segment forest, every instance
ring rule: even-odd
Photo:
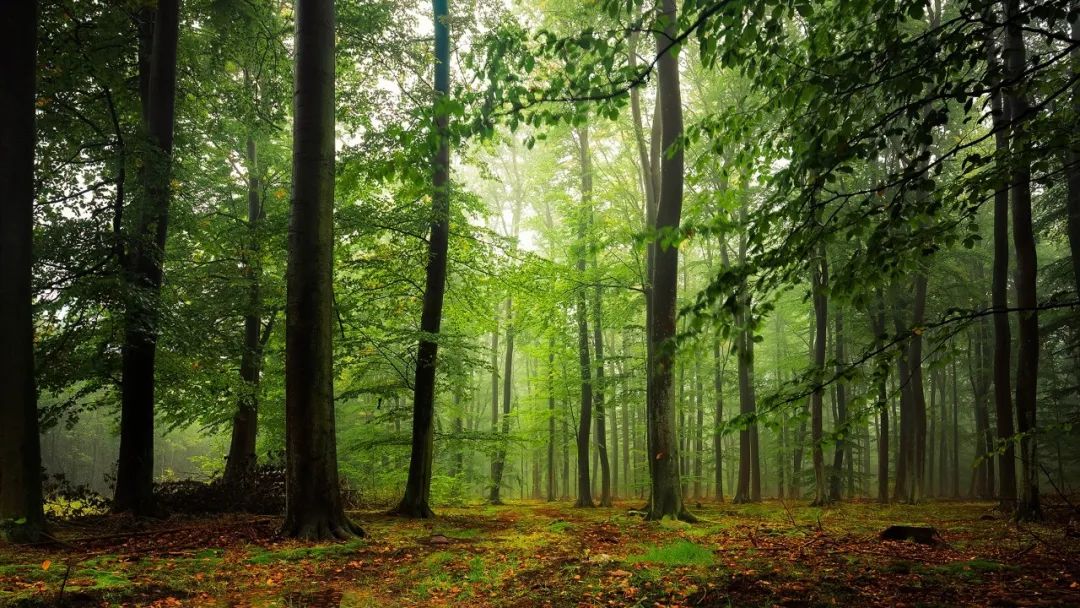
[[[557,606],[1080,606],[1080,3],[1076,0],[312,0],[0,0],[0,544],[0,606]]]

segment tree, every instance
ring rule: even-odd
[[[127,272],[130,292],[126,305],[122,358],[120,446],[113,508],[117,511],[130,511],[142,515],[153,513],[154,418],[155,400],[155,364],[159,334],[160,296],[172,185],[171,178],[180,0],[160,0],[153,14],[153,32],[150,48],[147,70],[140,70],[140,83],[145,82],[145,94],[142,99],[145,125],[148,137],[147,152],[140,174],[143,190],[134,237],[128,257]]]
[[[813,361],[816,371],[820,374],[824,373],[827,349],[828,303],[829,269],[824,245],[820,245],[818,253],[818,259],[813,271],[812,294],[815,324],[815,335],[813,341]],[[812,457],[815,482],[815,498],[812,504],[818,506],[824,505],[829,502],[823,450],[823,419],[822,404],[824,393],[824,387],[816,386],[811,396],[811,431]]]
[[[1029,157],[1031,146],[1025,124],[1032,110],[1021,87],[1027,67],[1020,0],[1005,0],[1006,21],[1004,55],[1005,103],[1009,120],[1011,147],[1015,157],[1011,160],[1009,180],[1013,218],[1013,240],[1016,251],[1016,270],[1015,274],[1017,305],[1019,309],[1016,393],[1017,430],[1021,436],[1020,446],[1021,480],[1016,515],[1019,520],[1040,520],[1042,516],[1039,494],[1036,424],[1036,405],[1039,356],[1039,332],[1036,283],[1037,261],[1031,206],[1031,170]]]
[[[0,533],[6,539],[18,542],[36,542],[45,528],[42,503],[41,456],[38,423],[37,393],[34,372],[34,330],[32,314],[32,286],[34,209],[35,83],[37,46],[38,4],[36,0],[0,3],[0,56],[6,58],[0,68],[0,134],[0,249],[0,381],[5,393],[0,410]]]
[[[223,480],[228,485],[235,486],[242,485],[249,481],[257,463],[256,446],[258,418],[259,392],[263,360],[263,351],[272,329],[274,316],[264,329],[262,323],[263,311],[261,281],[262,270],[258,260],[263,214],[256,142],[249,134],[246,143],[246,156],[248,176],[247,215],[249,246],[243,259],[246,277],[249,282],[244,318],[244,340],[241,358],[240,373],[244,386],[233,417],[231,440]]]
[[[592,172],[588,141],[588,124],[581,126],[577,133],[579,158],[581,173],[581,202],[577,211],[576,269],[582,284],[577,289],[575,312],[578,335],[578,346],[581,381],[581,407],[579,415],[577,440],[578,488],[577,507],[594,507],[589,462],[589,439],[593,414],[593,398],[594,390],[589,342],[587,289],[585,280],[588,232],[588,219],[592,202]]]
[[[1003,95],[1000,87],[1001,65],[993,33],[987,35],[987,70],[991,91],[991,112],[992,126],[995,136],[996,168],[1002,176],[1002,182],[994,191],[992,242],[993,254],[991,285],[991,306],[996,311],[993,317],[993,380],[997,438],[1002,443],[998,456],[998,466],[1000,481],[998,496],[1002,507],[1010,513],[1015,507],[1016,493],[1015,450],[1012,440],[1014,432],[1010,374],[1012,345],[1010,321],[1006,310],[1008,306],[1009,234],[1009,190],[1005,176],[1007,172],[1007,155],[1009,146],[1008,118],[1005,114]]]
[[[283,532],[289,536],[313,540],[350,537],[364,533],[345,517],[338,479],[333,379],[333,292],[332,275],[335,126],[334,100],[335,80],[335,17],[333,0],[298,0],[296,5],[295,58],[295,92],[293,134],[293,194],[290,220],[287,277],[285,389],[286,423],[286,513]]]
[[[436,147],[433,159],[432,196],[432,220],[429,241],[426,283],[420,329],[421,338],[418,350],[414,391],[412,445],[408,479],[404,496],[394,513],[415,517],[432,517],[433,513],[429,505],[434,445],[434,401],[436,389],[437,337],[440,330],[445,289],[449,230],[449,146],[448,137],[449,53],[448,0],[433,0],[433,16],[435,27],[435,96],[434,107]]]
[[[670,517],[691,521],[696,520],[683,505],[674,414],[673,370],[676,326],[678,269],[679,254],[676,246],[683,200],[683,176],[684,153],[680,139],[683,133],[683,122],[678,61],[674,44],[677,21],[676,0],[663,0],[657,16],[660,27],[656,35],[661,132],[660,181],[656,225],[658,242],[655,248],[651,298],[652,310],[648,339],[652,349],[651,381],[648,386],[649,435],[652,439],[647,457],[651,465],[651,489],[648,518],[654,520]]]

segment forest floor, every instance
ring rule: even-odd
[[[701,519],[700,523],[646,522],[627,511],[638,503],[618,503],[615,508],[573,509],[568,504],[524,501],[497,507],[484,505],[439,509],[437,520],[403,520],[371,512],[354,513],[368,537],[345,543],[301,543],[277,538],[280,518],[251,516],[175,517],[161,521],[139,521],[112,515],[55,525],[52,533],[65,543],[27,548],[0,547],[0,606],[232,606],[241,607],[480,606],[530,607],[597,606],[1080,606],[1080,541],[1064,523],[1019,526],[1001,517],[989,503],[934,502],[918,506],[882,506],[869,502],[846,502],[826,509],[771,500],[755,506],[707,503],[692,509]],[[945,542],[937,546],[878,540],[878,533],[890,524],[934,525]]]

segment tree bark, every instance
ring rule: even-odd
[[[335,17],[333,0],[297,0],[295,38],[295,82],[293,140],[293,191],[288,246],[286,310],[286,512],[283,533],[288,536],[313,540],[353,537],[363,532],[345,517],[338,479],[333,380],[333,225],[335,129]]]
[[[877,501],[882,504],[888,504],[889,500],[888,486],[889,478],[890,432],[889,406],[887,393],[888,375],[888,367],[880,369],[881,376],[877,382],[877,405],[879,420],[877,484]],[[872,329],[875,335],[875,348],[880,348],[884,342],[886,331],[885,306],[883,294],[878,289],[877,294],[877,311],[871,315]]]
[[[241,488],[250,481],[257,463],[256,448],[258,405],[262,363],[262,322],[261,265],[259,261],[262,213],[260,180],[257,165],[257,149],[255,140],[249,135],[246,144],[246,155],[248,175],[248,206],[247,215],[249,244],[243,258],[243,273],[248,282],[248,290],[244,316],[244,344],[241,356],[240,372],[243,388],[234,413],[230,446],[223,478],[224,484]]]
[[[0,3],[0,75],[0,202],[0,385],[5,393],[0,406],[0,536],[12,542],[37,542],[45,527],[42,502],[41,456],[34,368],[34,346],[32,270],[33,266],[35,115],[38,4],[36,0]]]
[[[419,344],[415,371],[413,417],[410,464],[404,496],[393,512],[407,517],[426,518],[435,516],[429,505],[434,449],[434,429],[438,336],[440,332],[447,271],[450,199],[449,167],[450,155],[448,134],[449,118],[447,103],[450,83],[449,68],[450,52],[448,18],[448,0],[433,0],[434,44],[434,116],[435,148],[432,161],[432,211],[424,296],[421,315]]]
[[[724,493],[722,457],[723,453],[722,443],[724,423],[723,414],[723,367],[722,363],[720,337],[713,337],[713,362],[714,370],[713,383],[715,402],[713,441],[715,464],[715,475],[714,479],[715,491],[715,499],[719,502],[724,502]]]
[[[998,456],[998,467],[1000,482],[998,494],[1001,507],[1008,512],[1014,511],[1017,494],[1015,464],[1014,431],[1011,388],[1011,351],[1012,345],[1010,320],[1006,311],[1008,304],[1009,236],[1009,187],[1003,184],[994,192],[993,223],[993,253],[991,303],[994,310],[993,321],[994,344],[993,349],[993,380],[997,438],[1001,444]],[[1003,95],[1000,86],[1000,74],[1001,66],[993,34],[987,36],[988,72],[990,76],[992,126],[995,133],[995,140],[997,171],[1004,176],[1008,173],[1006,156],[1009,146],[1008,117],[1005,113]]]
[[[581,190],[582,200],[577,213],[576,269],[581,284],[577,291],[576,316],[578,332],[578,344],[581,381],[581,406],[577,439],[578,477],[578,495],[575,507],[594,507],[589,461],[589,441],[593,412],[593,393],[592,366],[590,354],[588,322],[588,301],[586,279],[586,267],[588,236],[588,216],[590,212],[592,189],[591,159],[588,154],[588,132],[586,124],[578,130],[579,150],[579,162],[581,170]]]
[[[1067,229],[1076,295],[1080,298],[1080,136],[1073,130],[1066,155],[1065,170],[1067,185]],[[1080,116],[1080,79],[1073,83],[1072,96],[1072,116]],[[1070,56],[1074,78],[1080,73],[1080,46],[1074,46]],[[1080,45],[1080,14],[1073,19],[1071,26],[1071,37],[1074,45]],[[1073,7],[1077,9],[1077,2],[1073,1]]]
[[[155,357],[159,330],[159,307],[171,188],[171,173],[180,0],[159,0],[155,14],[146,98],[144,102],[145,120],[149,140],[142,170],[143,192],[127,272],[130,289],[124,319],[124,342],[122,348],[120,447],[113,509],[143,515],[153,514],[154,422]]]
[[[547,379],[548,397],[548,431],[547,454],[547,501],[551,502],[556,500],[555,448],[556,434],[556,412],[555,387],[554,383],[555,375],[554,363],[555,359],[554,353],[555,343],[554,336],[550,336],[548,346],[548,375]]]
[[[847,442],[846,437],[848,432],[846,388],[843,382],[837,382],[835,389],[835,395],[837,410],[837,418],[835,422],[836,440],[834,446],[834,453],[832,475],[830,482],[829,498],[831,502],[841,500],[842,473]],[[834,349],[836,361],[836,373],[839,377],[845,368],[846,355],[844,347],[844,320],[842,307],[838,305],[834,313]]]
[[[821,243],[813,270],[813,298],[815,324],[814,351],[814,366],[822,376],[824,371],[826,358],[828,311],[828,296],[826,292],[829,283],[828,264],[825,248]],[[815,480],[815,498],[812,504],[816,506],[828,504],[827,486],[823,450],[823,418],[822,405],[824,389],[818,385],[811,394],[811,429],[812,457]]]
[[[650,372],[652,380],[648,388],[648,407],[652,441],[647,456],[652,472],[648,519],[668,517],[696,520],[685,508],[682,499],[675,428],[672,383],[677,304],[678,248],[660,241],[655,248],[650,340],[654,361]],[[683,176],[684,154],[680,141],[683,130],[683,121],[678,60],[672,48],[677,27],[676,0],[662,0],[659,17],[663,24],[663,31],[657,33],[658,77],[662,134],[661,172],[656,227],[663,236],[670,237],[679,229],[683,195]]]
[[[1031,208],[1031,173],[1029,156],[1031,148],[1025,124],[1031,110],[1021,86],[1026,68],[1026,56],[1020,0],[1006,0],[1006,30],[1004,52],[1005,82],[1010,83],[1005,90],[1011,134],[1010,190],[1013,219],[1013,240],[1016,252],[1015,280],[1018,314],[1018,342],[1015,404],[1020,445],[1021,474],[1016,516],[1020,520],[1031,521],[1042,519],[1039,492],[1036,427],[1036,405],[1039,356],[1039,332],[1036,289],[1037,259]]]

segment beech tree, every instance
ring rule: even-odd
[[[172,186],[171,176],[175,115],[177,52],[181,0],[160,0],[155,8],[142,10],[143,28],[140,34],[140,85],[146,84],[142,96],[143,118],[148,140],[140,174],[142,191],[138,204],[136,226],[127,256],[128,297],[126,303],[122,359],[120,445],[113,509],[144,515],[154,512],[153,494],[155,393],[155,365],[159,335],[160,297]],[[148,40],[148,22],[154,26]]]
[[[0,383],[5,393],[0,404],[0,533],[5,539],[20,542],[37,542],[45,527],[42,503],[41,458],[37,398],[34,373],[34,342],[32,272],[34,214],[35,80],[37,50],[38,2],[0,2],[0,56],[5,58],[0,70],[0,132],[0,320]]]
[[[293,133],[293,186],[288,247],[285,380],[287,496],[283,533],[289,536],[312,540],[353,537],[364,532],[345,517],[339,486],[334,395],[333,345],[333,296],[332,268],[335,174],[335,13],[333,0],[298,0],[296,7],[295,52],[295,87]]]

